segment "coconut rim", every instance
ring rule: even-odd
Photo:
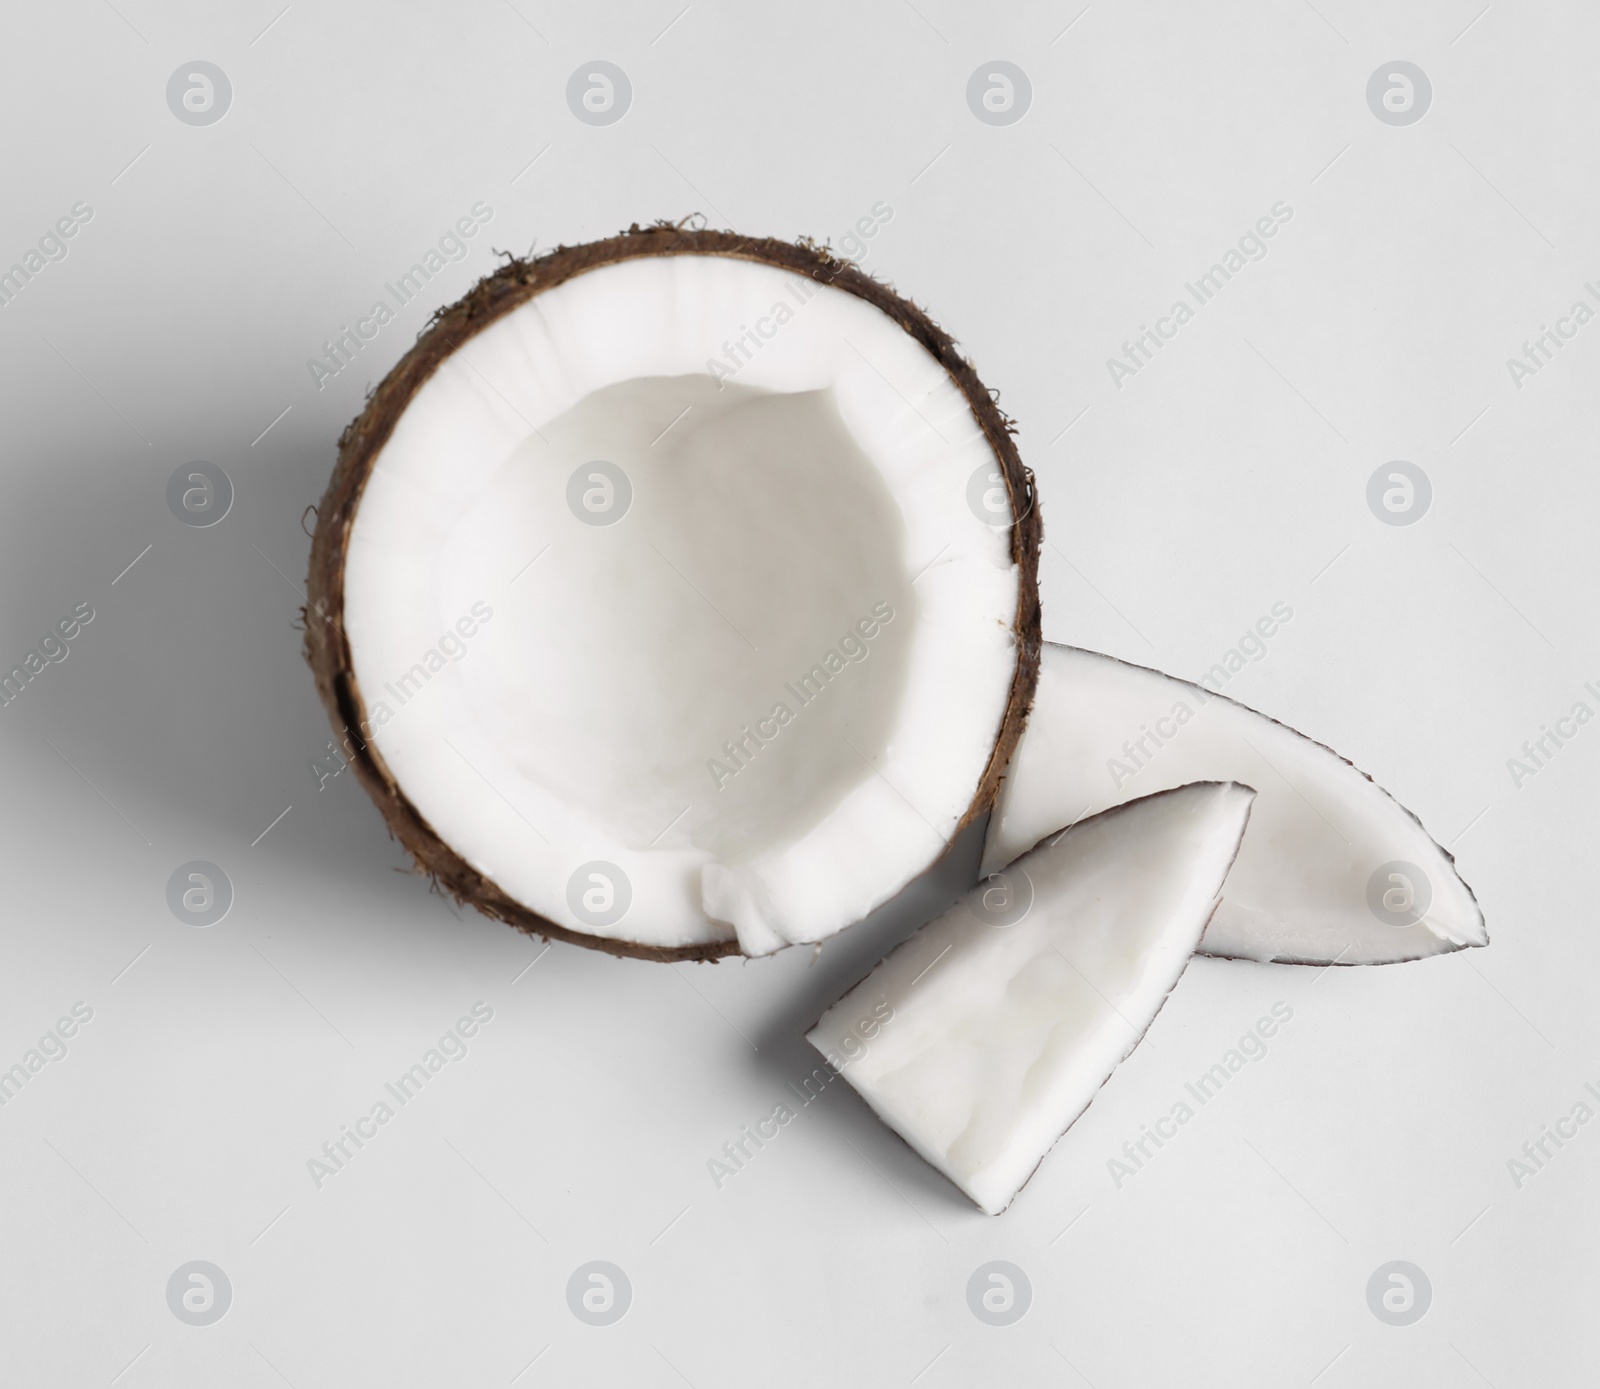
[[[1011,561],[1018,571],[1018,602],[1012,625],[1017,657],[1004,715],[973,798],[941,851],[910,882],[937,865],[965,829],[993,807],[1007,766],[1022,734],[1039,675],[1042,637],[1037,571],[1042,532],[1032,473],[1023,464],[1012,437],[1014,426],[951,338],[921,308],[851,262],[805,238],[793,243],[665,222],[523,259],[512,256],[453,303],[436,311],[411,348],[369,394],[365,406],[340,435],[336,465],[319,505],[311,548],[304,615],[304,653],[323,704],[359,780],[418,869],[458,902],[531,935],[578,944],[619,956],[665,961],[709,961],[740,953],[737,938],[670,948],[576,931],[548,919],[511,896],[465,861],[414,806],[378,751],[360,732],[367,714],[344,628],[344,573],[350,535],[369,476],[399,420],[425,382],[472,338],[536,296],[586,272],[647,256],[714,255],[771,265],[853,294],[883,311],[932,355],[962,392],[1000,468],[1011,509]]]

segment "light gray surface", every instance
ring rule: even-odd
[[[964,8],[939,0],[848,6],[458,4],[221,7],[92,0],[9,12],[0,93],[9,140],[0,265],[83,201],[94,215],[0,314],[6,400],[0,555],[0,658],[9,666],[82,600],[96,617],[1,716],[8,900],[0,937],[0,1064],[10,1066],[78,999],[94,1017],[0,1112],[0,1379],[21,1385],[694,1384],[1406,1385],[1573,1384],[1588,1361],[1577,1318],[1595,1299],[1595,1124],[1517,1188],[1506,1163],[1596,1085],[1593,777],[1600,732],[1586,729],[1518,787],[1506,760],[1600,681],[1594,638],[1598,325],[1519,385],[1506,360],[1598,282],[1593,7],[1368,2]],[[1137,1051],[1003,1219],[980,1216],[834,1083],[719,1191],[706,1164],[815,1065],[799,1032],[876,954],[864,935],[754,964],[661,968],[538,943],[456,912],[412,876],[350,775],[318,787],[309,765],[328,737],[294,630],[308,545],[299,517],[325,485],[337,433],[428,316],[494,264],[491,247],[523,251],[694,211],[749,232],[840,238],[880,201],[892,209],[864,257],[957,334],[1011,415],[1044,497],[1046,635],[1196,677],[1278,600],[1295,616],[1226,690],[1355,758],[1454,848],[1489,917],[1490,949],[1409,966],[1331,973],[1198,961]],[[306,363],[480,200],[494,215],[467,250],[321,391]],[[320,1191],[306,1164],[479,999],[493,1022]],[[1119,1190],[1107,1163],[1277,1001],[1294,1016],[1248,1068]],[[1120,389],[1106,363],[1279,201],[1293,219]],[[167,479],[191,459],[220,465],[238,494],[222,523],[195,530],[168,511]],[[236,895],[222,922],[196,930],[167,909],[168,875],[192,859],[221,865]],[[627,73],[632,107],[612,126],[583,123],[566,106],[568,77],[597,56]],[[1417,525],[1385,526],[1366,507],[1368,477],[1392,459],[1423,469],[1433,501]],[[585,1325],[567,1307],[568,1276],[594,1260],[625,1270],[633,1304],[612,1326]],[[232,106],[214,125],[184,123],[167,106],[168,77],[200,57],[227,74]],[[1368,1278],[1396,1259],[1426,1272],[1433,1306],[1412,1326],[1385,1325],[1368,1307]],[[1032,108],[1010,126],[975,119],[967,82],[991,57],[1027,74]],[[1428,74],[1432,108],[1411,126],[1377,119],[1366,86],[1398,57]],[[232,1283],[227,1315],[197,1328],[168,1310],[168,1278],[198,1259]],[[1008,1326],[974,1316],[967,1280],[996,1261],[1025,1271],[1033,1305]]]

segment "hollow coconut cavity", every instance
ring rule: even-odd
[[[957,832],[989,809],[1031,696],[1038,665],[1037,512],[1004,418],[950,338],[890,289],[814,247],[661,226],[507,265],[434,320],[347,431],[317,522],[308,592],[307,653],[324,700],[364,784],[415,861],[459,899],[523,929],[630,954],[675,959],[761,953],[830,936],[892,898],[939,858]]]

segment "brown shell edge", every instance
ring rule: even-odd
[[[708,961],[739,953],[736,939],[673,948],[571,931],[514,900],[455,853],[407,798],[375,748],[360,734],[366,712],[342,622],[344,570],[349,533],[370,471],[400,416],[423,384],[463,343],[538,294],[587,271],[645,256],[691,254],[728,256],[771,264],[857,295],[887,313],[936,358],[963,392],[1000,465],[1013,510],[1012,557],[1019,570],[1018,608],[1013,622],[1018,652],[1011,692],[989,763],[953,837],[994,805],[1003,774],[1021,736],[1038,680],[1042,636],[1036,565],[1043,535],[1032,473],[1023,465],[1012,437],[1014,427],[953,341],[922,309],[846,260],[806,239],[793,243],[665,222],[523,260],[512,257],[455,303],[438,311],[412,347],[370,394],[365,407],[340,436],[336,466],[319,506],[309,563],[304,648],[321,700],[359,780],[418,869],[457,901],[522,931],[627,957],[667,961]]]

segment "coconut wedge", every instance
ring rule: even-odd
[[[807,1036],[888,1125],[987,1213],[1003,1212],[1048,1152],[1144,1034],[1186,966],[1210,918],[1249,819],[1253,791],[1234,783],[1204,783],[1152,795],[1089,819],[1023,856],[899,946],[825,1014]]]
[[[986,836],[983,873],[1000,870],[1049,832],[1134,798],[1201,779],[1235,779],[1259,789],[1249,828],[1219,909],[1200,944],[1201,953],[1243,959],[1313,964],[1376,964],[1410,960],[1488,943],[1483,916],[1471,891],[1455,870],[1453,858],[1426,833],[1419,820],[1362,772],[1325,746],[1206,688],[1093,652],[1046,643],[1035,703]]]
[[[308,583],[305,648],[324,702],[358,776],[419,868],[460,900],[525,930],[632,956],[671,960],[763,953],[829,936],[897,897],[991,807],[1030,700],[1038,662],[1037,511],[1005,418],[951,339],[905,298],[816,246],[663,225],[505,265],[436,317],[345,433],[318,519]]]

